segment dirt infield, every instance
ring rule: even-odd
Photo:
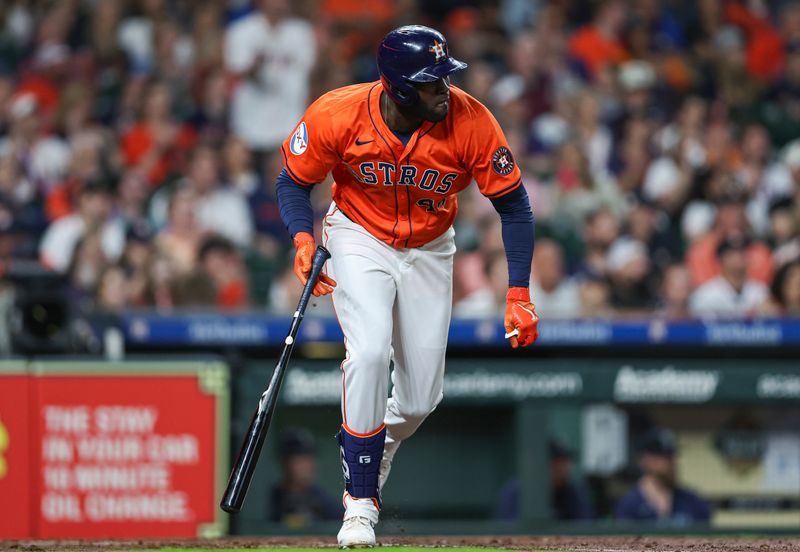
[[[523,536],[449,537],[389,537],[379,538],[379,545],[394,547],[402,545],[437,548],[460,547],[481,547],[515,550],[540,550],[614,552],[618,551],[665,552],[748,552],[752,551],[767,552],[800,551],[800,538],[741,538],[653,537],[615,537],[595,536],[573,537],[547,536],[527,537]],[[34,552],[55,550],[72,552],[83,551],[94,552],[109,550],[150,550],[163,548],[200,549],[270,549],[292,547],[335,548],[335,538],[310,538],[230,537],[222,539],[198,540],[75,541],[0,541],[0,550]]]

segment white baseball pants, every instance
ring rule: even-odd
[[[345,428],[353,435],[370,435],[385,423],[387,429],[386,446],[393,449],[415,431],[441,400],[448,332],[451,313],[453,256],[455,252],[454,233],[452,227],[440,237],[419,248],[395,249],[371,235],[363,227],[348,219],[333,203],[323,222],[324,243],[333,256],[326,264],[326,272],[338,282],[333,294],[334,308],[345,337],[346,356],[341,366],[343,374],[342,415]],[[390,359],[394,363],[392,396],[387,401]]]

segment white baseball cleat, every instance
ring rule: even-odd
[[[372,522],[367,518],[359,516],[355,516],[345,520],[337,536],[338,543],[340,548],[370,548],[376,545],[376,540]]]
[[[375,502],[369,498],[355,498],[344,492],[343,501],[345,507],[344,522],[337,536],[338,543],[341,548],[363,548],[375,546],[376,541],[373,527],[379,522],[379,511]]]

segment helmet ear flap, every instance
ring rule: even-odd
[[[404,90],[400,87],[393,84],[382,73],[381,80],[384,88],[387,92],[389,96],[394,102],[403,106],[411,106],[417,101],[418,95],[412,85],[407,85],[407,89]]]

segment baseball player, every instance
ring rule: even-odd
[[[346,357],[342,363],[342,424],[338,434],[345,480],[344,522],[337,539],[341,547],[374,546],[374,525],[378,522],[382,488],[399,444],[413,434],[441,400],[447,338],[451,313],[453,256],[455,252],[453,223],[457,210],[457,194],[475,180],[482,194],[492,201],[501,218],[509,271],[505,327],[512,347],[527,346],[536,341],[538,320],[528,291],[533,245],[533,214],[517,166],[499,125],[484,105],[450,83],[450,75],[467,66],[449,55],[447,42],[441,33],[425,26],[405,26],[388,33],[379,46],[377,60],[381,81],[348,86],[326,93],[312,104],[282,147],[285,165],[276,185],[280,211],[296,247],[294,271],[304,284],[307,280],[315,247],[312,210],[309,198],[311,187],[333,173],[332,203],[323,221],[323,241],[333,255],[314,290],[315,295],[333,294],[333,304],[345,338]],[[387,400],[391,361],[393,392]]]

